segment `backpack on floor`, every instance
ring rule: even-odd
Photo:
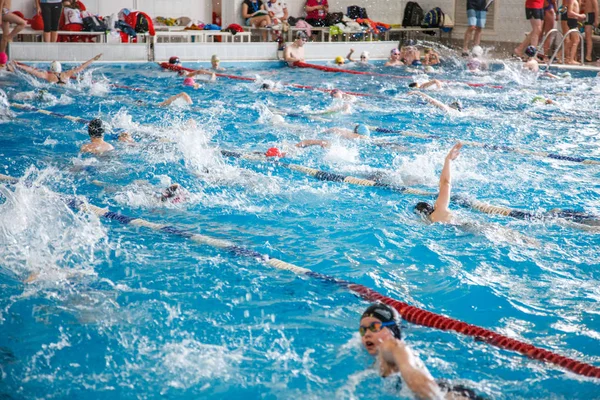
[[[435,7],[426,14],[422,20],[421,27],[426,28],[436,28],[442,26],[444,19],[444,14],[439,7]]]
[[[421,26],[422,21],[424,17],[423,9],[415,2],[409,1],[406,5],[404,12],[402,27]]]
[[[347,9],[347,13],[346,15],[351,19],[355,20],[359,18],[365,19],[369,19],[368,18],[367,12],[365,8],[354,5],[355,6],[348,6]]]

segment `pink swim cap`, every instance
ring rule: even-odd
[[[195,81],[194,78],[190,77],[188,77],[184,79],[183,85],[186,86],[193,86],[195,85]]]
[[[8,57],[6,53],[5,52],[1,52],[0,55],[0,64],[6,64],[8,60]]]

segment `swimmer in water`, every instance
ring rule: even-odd
[[[208,75],[211,77],[205,81],[214,82],[216,81],[216,75],[214,72],[201,69],[185,73],[185,78],[183,84],[185,86],[192,87],[197,90],[201,85],[195,81],[194,77],[200,75]]]
[[[534,46],[528,46],[525,50],[524,54],[525,56],[525,62],[524,67],[525,69],[530,71],[536,73],[539,71],[539,64],[536,58],[537,50]]]
[[[451,223],[453,220],[452,214],[448,208],[450,200],[451,188],[451,164],[459,155],[462,147],[462,143],[456,143],[446,156],[443,168],[440,176],[439,187],[439,192],[434,206],[426,202],[419,202],[415,207],[415,212],[426,218],[429,221],[435,223]]]
[[[360,61],[357,62],[361,64],[365,65],[369,64],[369,52],[367,51],[363,51],[360,55]],[[355,50],[351,48],[346,58],[351,62],[355,62],[357,61],[352,58],[352,56]]]
[[[161,202],[170,202],[175,204],[185,202],[185,191],[179,184],[175,183],[166,188],[161,194],[159,198]]]
[[[24,71],[37,78],[45,80],[50,83],[61,84],[67,84],[72,77],[89,67],[92,63],[100,58],[103,54],[98,54],[98,55],[77,67],[70,69],[69,71],[63,72],[61,63],[57,61],[52,62],[48,71],[43,71],[33,67],[19,63],[11,62],[13,67]]]
[[[423,363],[406,344],[401,338],[400,317],[395,309],[383,303],[375,303],[368,307],[361,316],[359,330],[362,345],[370,355],[376,357],[379,374],[383,377],[391,379],[397,376],[399,390],[404,383],[418,399],[477,399],[483,399],[472,390],[461,385],[450,385],[443,381],[436,381]]]
[[[211,67],[213,71],[222,71],[225,69],[222,67],[220,67],[220,59],[217,54],[213,54],[211,58]]]
[[[115,148],[110,144],[104,141],[104,137],[105,129],[102,120],[95,118],[88,125],[88,133],[91,139],[91,143],[87,143],[81,146],[80,151],[82,153],[102,154],[111,151]]]
[[[463,107],[460,101],[455,101],[447,105],[431,97],[424,93],[415,91],[412,91],[407,94],[410,95],[417,95],[421,97],[431,104],[435,106],[443,111],[447,113],[461,112],[463,111]]]
[[[352,140],[361,139],[366,140],[370,139],[370,130],[365,124],[359,124],[355,126],[354,130],[343,128],[333,128],[329,129],[324,132],[325,134],[329,133],[334,134],[342,138]],[[325,140],[311,139],[306,139],[308,140],[303,140],[295,145],[295,147],[304,148],[312,146],[319,146],[323,148],[329,148],[331,145],[330,141]]]
[[[418,82],[413,82],[408,85],[409,88],[420,89],[424,90],[433,86],[434,86],[438,89],[442,89],[442,85],[440,81],[436,79],[434,79],[429,81],[422,84],[416,83]]]
[[[393,48],[390,53],[390,57],[388,61],[383,65],[386,66],[402,66],[406,64],[401,60],[401,52],[397,48]]]
[[[304,31],[298,31],[296,34],[295,41],[289,45],[287,45],[284,51],[284,59],[288,64],[288,66],[293,67],[295,62],[305,62],[304,44],[308,41],[308,37]]]

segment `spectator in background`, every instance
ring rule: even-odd
[[[243,0],[242,7],[242,16],[247,26],[260,27],[264,27],[271,26],[272,22],[266,9],[264,4],[263,4],[258,0]]]
[[[585,62],[592,62],[592,58],[593,42],[592,37],[594,28],[598,26],[599,20],[599,8],[597,0],[581,0],[581,12],[587,15],[587,17],[584,23],[585,41],[586,49]]]
[[[485,27],[487,10],[486,5],[487,0],[467,0],[467,7],[468,27],[465,33],[463,45],[462,56],[466,58],[469,54],[469,43],[472,39],[473,46],[478,46],[480,43],[482,29]]]
[[[307,14],[306,22],[313,26],[318,27],[322,27],[326,25],[325,23],[328,11],[328,0],[306,0],[305,10]]]
[[[4,52],[6,48],[8,42],[12,41],[15,36],[26,26],[26,21],[21,18],[17,15],[12,12],[11,8],[11,0],[0,0],[0,7],[2,14],[2,19],[1,17],[3,35],[2,40],[0,44],[0,52]],[[17,26],[10,32],[10,24],[12,23]]]
[[[57,42],[59,22],[62,11],[62,0],[36,0],[37,12],[42,15],[44,25],[43,42]]]
[[[542,30],[544,18],[544,13],[543,8],[544,0],[526,0],[525,5],[525,11],[526,19],[530,21],[531,27],[531,31],[520,45],[514,49],[514,54],[519,57],[523,57],[523,50],[529,45],[537,47]]]
[[[271,18],[271,22],[275,25],[277,25],[287,21],[289,15],[288,14],[287,4],[281,0],[269,0],[266,2],[266,6],[268,13],[269,17]]]
[[[544,20],[542,34],[543,38],[549,31],[553,29],[556,19],[556,0],[544,0]],[[551,43],[553,42],[553,38],[549,38],[544,42],[543,55],[540,50],[539,56],[544,59],[547,58],[548,54],[550,50]]]

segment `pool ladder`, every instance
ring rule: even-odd
[[[583,64],[585,60],[584,57],[584,53],[585,41],[583,36],[580,32],[579,29],[575,28],[570,30],[563,36],[559,45],[554,52],[547,64],[546,68],[548,71],[552,63],[555,59],[559,51],[562,50],[562,58],[564,63],[565,58],[565,54],[564,43],[567,37],[573,33],[575,33],[579,36],[580,40],[581,52],[581,61]],[[543,48],[544,43],[551,34],[556,33],[561,34],[558,29],[551,29],[545,36],[538,48]]]

